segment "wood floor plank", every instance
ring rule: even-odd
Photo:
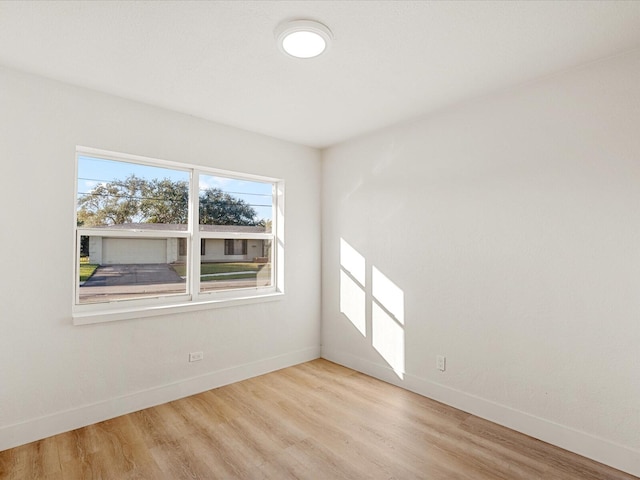
[[[415,473],[403,466],[397,454],[392,451],[384,441],[384,436],[378,432],[373,432],[369,427],[374,420],[370,417],[358,414],[356,409],[351,410],[352,416],[345,415],[340,401],[326,396],[319,388],[314,391],[306,389],[294,398],[289,398],[286,392],[291,391],[290,387],[285,383],[279,382],[275,376],[270,376],[271,397],[278,399],[279,406],[282,410],[279,415],[297,419],[297,426],[307,432],[309,437],[336,448],[339,456],[346,452],[352,462],[365,464],[374,468],[377,473],[384,473],[392,465],[396,470],[400,470],[405,478],[410,478]],[[329,417],[331,422],[326,422]]]
[[[138,464],[131,470],[121,477],[121,480],[174,480],[168,476],[163,472],[154,460],[149,462]]]
[[[414,414],[412,410],[401,404],[385,404],[384,397],[379,395],[374,399],[361,395],[362,391],[331,385],[325,385],[317,389],[315,393],[308,393],[316,396],[318,401],[315,405],[307,402],[311,413],[316,413],[321,422],[324,417],[333,418],[332,424],[346,426],[359,432],[359,437],[366,437],[367,446],[380,442],[388,451],[393,451],[395,456],[401,455],[414,456],[414,460],[430,450],[439,450],[439,456],[446,455],[445,443],[455,444],[456,440],[453,436],[461,419],[466,418],[468,414],[449,418],[432,414],[424,418]],[[277,386],[278,391],[285,391],[292,386],[285,383]],[[429,414],[428,410],[417,410],[422,414]],[[400,447],[392,450],[388,447]],[[463,475],[458,470],[457,475]],[[425,428],[420,428],[421,423]],[[475,470],[474,475],[479,474]]]
[[[461,428],[478,436],[489,440],[496,449],[501,446],[519,455],[525,455],[533,461],[543,465],[545,478],[553,479],[578,478],[582,480],[635,480],[637,477],[615,470],[596,462],[509,429],[478,417],[472,416],[463,422]]]
[[[256,429],[265,432],[271,432],[273,439],[280,447],[284,449],[305,439],[308,435],[297,426],[294,419],[287,416],[281,416],[279,410],[274,407],[270,402],[254,402],[242,383],[226,386],[217,393],[221,396],[231,401],[235,400],[236,405],[243,410],[243,417],[252,422]]]
[[[5,452],[0,452],[0,457],[5,459],[0,461],[0,478],[16,479],[27,478],[35,480],[40,479],[44,479],[48,476],[54,477],[60,474],[61,470],[59,457],[58,448],[55,438],[52,437],[21,446]]]
[[[288,409],[280,415],[298,418],[310,436],[317,439],[320,434],[323,444],[340,446],[350,449],[351,460],[355,462],[365,457],[370,467],[377,472],[385,472],[386,465],[420,465],[423,470],[436,471],[443,478],[447,471],[458,478],[477,478],[482,471],[482,463],[477,459],[474,465],[469,465],[469,460],[459,465],[452,461],[447,464],[439,460],[446,457],[451,453],[444,448],[446,442],[455,443],[455,439],[444,436],[444,441],[439,435],[425,443],[419,435],[409,436],[407,432],[415,429],[415,418],[403,418],[398,409],[382,408],[378,405],[358,405],[364,402],[362,398],[350,395],[351,390],[340,389],[343,397],[336,395],[326,399],[327,391],[319,386],[315,389],[307,388],[295,397],[295,401],[284,395],[279,402]],[[293,390],[295,386],[286,375],[270,375],[268,388],[273,388],[270,397],[277,398]],[[353,447],[359,444],[348,435],[351,430],[359,430],[358,440],[366,444],[367,449],[363,452]],[[496,476],[498,472],[486,469],[487,478],[515,478],[513,465],[508,475]],[[438,450],[438,456],[434,455],[432,461],[427,464],[418,460],[429,450]],[[381,447],[376,456],[366,455],[372,451],[374,446]],[[459,420],[454,418],[450,430],[457,426]],[[393,452],[393,457],[385,458],[385,452]],[[390,445],[400,446],[399,450],[390,450]],[[326,418],[333,419],[328,430]],[[406,469],[401,476],[408,477],[409,473]],[[407,457],[406,462],[401,462],[403,457]],[[388,437],[394,437],[390,442]]]
[[[403,480],[633,480],[637,478],[479,418],[333,363],[320,359],[72,431],[0,453],[0,480],[166,480],[197,479],[298,480],[341,479]]]
[[[250,473],[250,478],[257,480],[298,480],[304,478],[305,468],[286,452],[282,452],[269,459],[270,460],[254,468]]]
[[[158,408],[155,407],[136,412],[129,415],[134,427],[140,434],[145,445],[150,448],[154,447],[161,444],[171,443],[181,439],[185,433],[181,428],[166,417],[161,415]]]
[[[222,478],[218,469],[212,470],[198,454],[199,447],[195,443],[174,440],[170,442],[160,443],[151,448],[151,454],[159,468],[167,478],[176,480],[189,479],[204,479],[209,478],[213,479]]]

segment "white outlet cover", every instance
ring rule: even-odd
[[[193,352],[189,354],[189,362],[193,362],[203,360],[203,352]]]
[[[446,367],[446,357],[441,355],[438,355],[437,358],[437,369],[441,371],[445,371]]]

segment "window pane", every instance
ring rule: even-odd
[[[93,235],[81,237],[81,243],[79,263],[79,304],[108,302],[118,300],[161,296],[187,293],[185,260],[187,251],[180,251],[180,238],[138,238],[105,237]],[[87,249],[81,248],[84,242]]]
[[[81,155],[78,160],[78,197],[77,211],[78,225],[85,227],[107,227],[119,225],[131,228],[156,228],[185,230],[188,218],[189,172],[126,162],[108,160]]]
[[[271,228],[273,212],[273,183],[234,179],[210,175],[200,175],[199,180],[199,224],[204,225],[237,226],[259,226],[264,227],[262,232],[271,232]]]
[[[272,241],[267,239],[218,239],[208,238],[204,240],[206,247],[206,254],[201,257],[200,272],[201,292],[230,289],[245,288],[267,287],[273,284],[271,271]]]

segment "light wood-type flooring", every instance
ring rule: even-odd
[[[191,479],[309,479],[320,480],[343,479],[471,479],[617,480],[637,478],[452,408],[324,360],[316,360],[52,437],[0,453],[0,479],[90,480],[97,479],[129,480],[134,479],[170,480]]]

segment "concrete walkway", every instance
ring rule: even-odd
[[[180,294],[186,294],[186,280],[181,277],[167,264],[122,264],[98,267],[92,276],[79,289],[79,300],[81,304],[103,302],[163,295]],[[241,288],[252,288],[270,285],[270,278],[228,279],[224,279],[228,275],[236,275],[243,272],[231,272],[220,274],[212,274],[208,281],[201,281],[201,292]]]
[[[80,288],[114,286],[151,285],[161,284],[182,283],[186,282],[167,264],[120,264],[116,265],[107,265],[98,267],[92,276]]]

